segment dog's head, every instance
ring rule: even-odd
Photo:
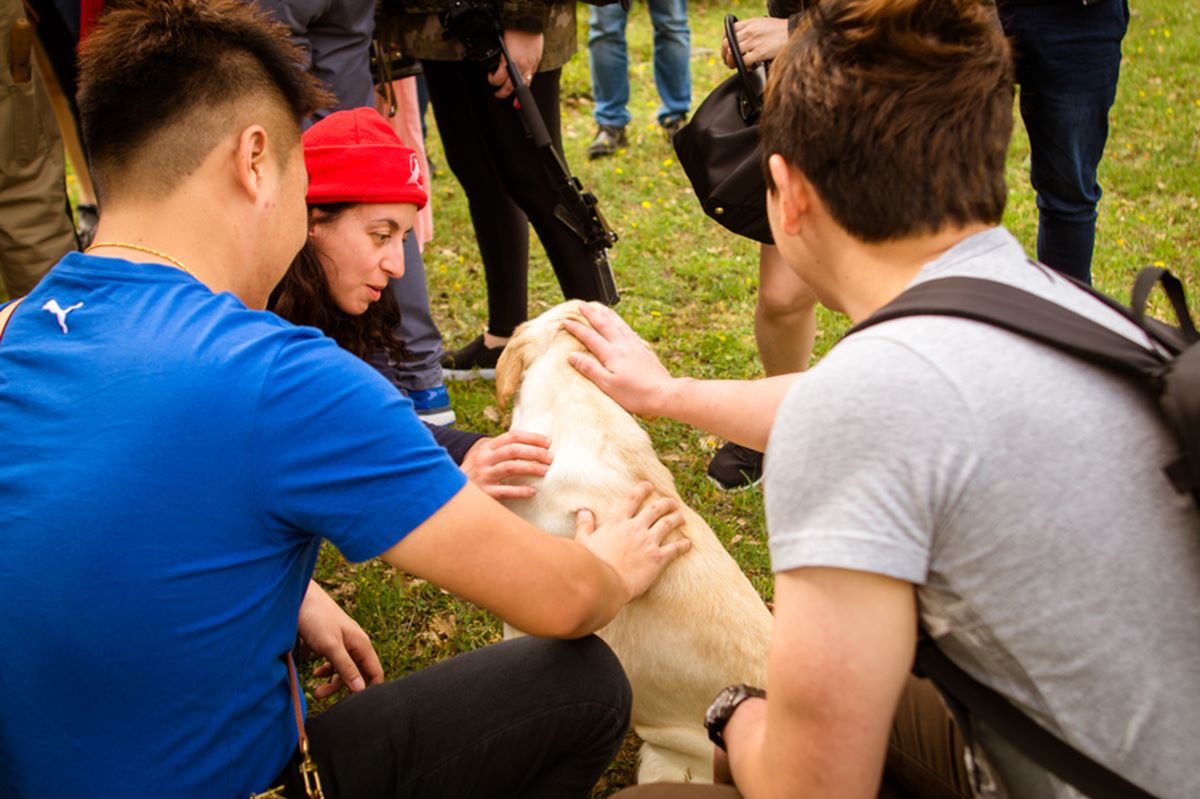
[[[579,309],[584,303],[578,300],[571,300],[557,305],[535,318],[520,325],[505,347],[499,359],[496,370],[497,399],[501,408],[505,407],[512,396],[519,390],[526,370],[537,360],[553,348],[561,348],[564,354],[573,351],[582,351],[586,349],[581,342],[563,328],[562,321],[569,319],[584,325],[589,325]]]

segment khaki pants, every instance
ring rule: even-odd
[[[10,297],[18,297],[28,293],[46,272],[69,251],[78,247],[65,188],[65,161],[62,141],[38,64],[31,51],[29,55],[30,70],[28,79],[15,78],[12,69],[12,29],[16,20],[24,18],[21,0],[0,0],[0,281]]]
[[[964,745],[955,723],[930,682],[910,677],[898,707],[889,744],[883,784],[878,799],[971,799],[972,795],[964,763]],[[625,799],[737,799],[740,795],[734,787],[721,786],[657,783],[627,789],[616,795]]]

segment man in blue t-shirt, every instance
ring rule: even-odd
[[[328,98],[298,64],[283,32],[238,0],[145,0],[112,10],[82,48],[79,106],[103,212],[92,254],[71,254],[14,310],[0,345],[0,544],[0,638],[7,642],[0,685],[0,797],[245,796],[284,783],[289,797],[304,794],[294,765],[299,735],[288,663],[298,634],[338,675],[319,695],[346,684],[353,695],[306,724],[321,779],[334,796],[585,795],[628,728],[629,688],[612,653],[591,634],[648,585],[684,546],[661,541],[680,521],[669,502],[644,503],[643,489],[630,496],[624,516],[599,526],[581,510],[578,542],[544,536],[469,484],[398,393],[376,372],[312,329],[294,327],[261,309],[306,236],[305,183],[298,122]],[[355,562],[376,557],[423,577],[544,638],[497,644],[387,684],[367,636],[310,579],[322,537]]]

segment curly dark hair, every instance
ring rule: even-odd
[[[412,359],[404,344],[394,331],[400,320],[400,311],[392,294],[388,290],[361,315],[350,315],[341,310],[332,298],[324,269],[319,260],[315,246],[308,240],[270,296],[267,308],[294,324],[314,327],[322,331],[344,349],[364,360],[382,349],[395,364]],[[337,203],[311,206],[324,214],[321,223],[331,223],[355,203]]]

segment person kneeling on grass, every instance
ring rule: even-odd
[[[632,413],[673,418],[766,450],[764,499],[776,590],[766,698],[742,686],[722,693],[709,712],[710,731],[722,745],[720,778],[736,788],[634,788],[630,797],[719,796],[875,799],[884,773],[909,796],[1062,799],[1079,795],[968,708],[955,710],[970,760],[944,707],[914,696],[925,683],[909,677],[920,627],[946,656],[1064,741],[1156,797],[1182,799],[1200,796],[1200,774],[1194,763],[1200,728],[1200,542],[1193,499],[1176,491],[1162,469],[1177,458],[1178,445],[1153,402],[1121,376],[977,320],[935,316],[904,316],[850,335],[803,375],[741,381],[673,379],[629,327],[608,309],[584,309],[594,328],[567,324],[595,355],[573,355],[575,366]],[[1146,334],[1127,317],[1045,266],[1033,262],[1001,223],[1006,197],[1005,168],[1012,126],[1012,60],[991,4],[982,0],[821,0],[806,16],[772,66],[759,131],[768,179],[767,206],[773,237],[787,263],[827,307],[862,322],[914,284],[956,276],[983,278],[1033,293],[1148,347]]]
[[[389,279],[404,277],[404,246],[416,214],[428,199],[418,160],[375,109],[360,108],[336,112],[315,123],[302,137],[308,182],[307,195],[309,227],[307,241],[268,300],[268,308],[294,324],[316,327],[348,351],[383,371],[407,359],[404,343],[395,337],[400,314],[393,294],[386,290]],[[444,426],[427,425],[435,440],[460,464],[469,478],[496,499],[531,497],[536,490],[532,485],[505,485],[505,479],[518,475],[544,476],[551,460],[548,438],[528,431],[514,430],[493,438]]]
[[[82,47],[78,103],[103,211],[91,253],[67,255],[12,312],[0,343],[0,538],[0,640],[7,641],[0,686],[0,797],[245,797],[282,785],[288,798],[306,795],[295,764],[302,727],[329,797],[585,796],[611,759],[627,730],[631,699],[620,663],[593,633],[649,586],[685,545],[662,541],[682,520],[672,501],[648,502],[644,485],[602,526],[581,510],[576,541],[549,536],[517,517],[469,482],[419,421],[410,403],[373,369],[312,328],[296,327],[263,309],[308,233],[300,121],[329,100],[282,29],[242,0],[129,0],[110,10]],[[323,539],[356,562],[376,557],[473,602],[535,637],[488,646],[386,683],[363,632],[310,579]],[[354,693],[306,722],[289,665],[298,634]]]

